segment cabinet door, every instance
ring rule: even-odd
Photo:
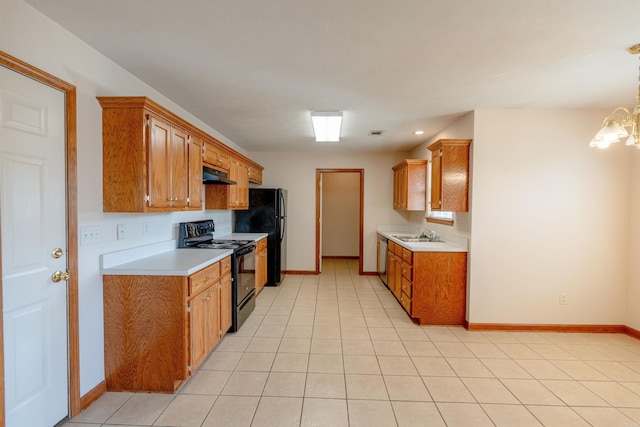
[[[207,304],[206,306],[207,310],[206,315],[206,330],[207,340],[206,355],[217,345],[221,337],[220,330],[220,297],[219,290],[220,286],[219,282],[214,286],[213,286],[206,292],[207,296],[206,300]]]
[[[223,276],[220,282],[220,338],[229,330],[232,325],[232,306],[231,283],[231,274]]]
[[[387,278],[388,282],[388,286],[392,293],[395,287],[395,272],[396,268],[395,257],[392,246],[393,242],[389,242],[389,246],[387,255],[388,263],[388,274]]]
[[[188,207],[194,209],[198,210],[202,209],[202,192],[203,188],[202,179],[202,159],[203,153],[201,140],[197,138],[190,138],[188,146],[188,161],[189,165],[188,172],[189,181],[188,202]]]
[[[154,116],[150,115],[148,117],[147,153],[148,191],[149,200],[148,205],[151,208],[167,208],[171,206],[171,199],[170,174],[171,166],[170,162],[171,154],[169,149],[172,136],[172,130],[171,125]]]
[[[189,184],[189,174],[188,170],[189,166],[189,145],[188,134],[180,128],[172,128],[171,149],[171,166],[170,170],[171,182],[171,206],[177,208],[183,208],[187,207],[187,203]]]
[[[431,210],[436,211],[442,210],[442,149],[432,152],[432,171],[431,176],[432,180],[431,185],[431,196],[430,200],[431,204]]]
[[[248,171],[248,167],[246,163],[240,161],[238,162],[237,177],[238,186],[237,191],[238,203],[237,207],[241,209],[247,209],[249,204],[248,190],[249,180]]]
[[[257,242],[256,256],[255,267],[255,278],[256,282],[255,285],[257,293],[263,288],[267,281],[267,256],[266,237]]]
[[[399,170],[399,197],[398,204],[401,209],[407,209],[408,191],[408,171],[407,167],[403,167],[403,168]]]
[[[204,291],[190,301],[189,307],[190,315],[190,361],[191,373],[193,373],[202,362],[208,353],[207,334],[206,330],[207,320],[207,305],[208,291]]]
[[[228,206],[230,209],[234,209],[238,207],[238,189],[239,185],[238,184],[234,185],[225,186],[228,190]],[[235,159],[231,159],[229,167],[229,173],[228,175],[229,179],[238,183],[238,170],[239,162]]]
[[[396,265],[394,273],[394,282],[395,286],[394,287],[393,292],[396,298],[400,299],[401,295],[402,280],[403,274],[402,258],[396,254],[394,254],[394,261]]]

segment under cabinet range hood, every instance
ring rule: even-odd
[[[236,185],[237,183],[227,178],[227,173],[210,168],[206,166],[203,166],[203,184],[208,185],[214,184],[223,185]]]

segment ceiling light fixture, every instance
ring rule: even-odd
[[[415,135],[420,135],[424,134],[424,131],[420,130],[417,130],[415,131],[414,132]]]
[[[312,111],[311,114],[312,121],[316,142],[338,142],[340,135],[342,118],[343,114],[339,111]]]
[[[636,96],[633,107],[631,111],[623,107],[617,107],[604,119],[602,128],[597,133],[591,141],[589,145],[591,147],[606,148],[611,144],[625,140],[625,145],[632,146],[640,148],[640,82],[637,96]],[[640,44],[636,44],[628,48],[627,51],[632,54],[640,54]]]

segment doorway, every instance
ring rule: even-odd
[[[74,86],[5,53],[0,50],[0,66],[10,91],[3,87],[3,108],[8,108],[13,116],[4,115],[2,125],[11,131],[43,137],[49,134],[49,126],[58,128],[59,145],[54,146],[40,140],[33,142],[36,151],[21,153],[10,147],[2,157],[2,216],[0,222],[3,226],[0,274],[0,303],[9,310],[9,318],[4,311],[0,313],[0,425],[22,422],[24,414],[31,415],[22,406],[38,399],[53,374],[50,361],[39,360],[55,358],[49,344],[31,339],[16,346],[14,338],[26,336],[25,331],[34,330],[41,334],[52,329],[47,323],[49,308],[64,304],[61,323],[65,337],[62,350],[54,354],[63,354],[63,393],[62,409],[55,412],[63,417],[76,415],[80,410],[79,352],[77,238],[76,117],[76,90]],[[19,252],[14,251],[16,238],[23,237],[20,227],[26,219],[17,213],[14,203],[27,203],[27,214],[39,212],[43,215],[37,233],[51,237],[52,231],[61,232],[53,237],[56,247],[45,250],[29,253],[19,244]],[[18,293],[12,283],[29,271],[40,277],[43,294],[52,289],[61,290],[62,300],[48,305],[42,301],[31,304],[15,301]],[[50,92],[59,94],[59,118],[53,122],[47,120],[51,112],[45,103],[41,106],[18,93],[13,93],[13,78],[20,80],[37,92],[42,88]],[[44,180],[44,174],[59,166],[60,173],[58,190],[51,188],[52,183]],[[3,144],[19,146],[27,140],[19,136],[3,133]],[[30,418],[29,425],[51,425],[51,421],[44,418]],[[22,354],[28,355],[30,361],[42,362],[40,366],[33,364],[29,370],[25,360],[14,361]],[[53,211],[61,214],[55,225],[48,222]],[[13,371],[5,370],[5,363],[10,363]],[[39,282],[33,277],[28,285]],[[11,347],[6,344],[6,339],[12,339]],[[42,149],[50,150],[49,154],[41,153]],[[22,414],[12,412],[17,407]],[[40,197],[32,192],[40,191]],[[52,276],[53,268],[58,274]]]
[[[316,274],[320,274],[321,270],[324,242],[323,244],[324,225],[325,218],[334,222],[341,221],[341,213],[350,217],[340,224],[332,224],[332,233],[340,233],[340,229],[349,230],[344,234],[353,236],[344,245],[350,253],[357,247],[357,255],[359,262],[359,274],[363,275],[363,230],[364,208],[364,169],[316,169]],[[330,182],[334,189],[331,194],[332,204],[342,204],[336,208],[326,205],[323,197],[325,181]],[[349,188],[348,194],[340,194],[342,191],[335,191],[337,186],[341,186],[341,182]],[[334,247],[331,250],[338,254],[339,249]],[[325,215],[325,208],[329,208],[331,211]],[[345,212],[340,212],[341,207]],[[355,238],[355,242],[350,240]]]

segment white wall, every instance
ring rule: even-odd
[[[227,211],[153,214],[106,214],[102,212],[102,161],[101,110],[95,96],[116,96],[145,95],[244,154],[244,151],[171,101],[20,0],[0,0],[0,49],[72,84],[77,87],[78,185],[78,213],[79,227],[99,226],[103,237],[100,243],[79,246],[79,279],[80,369],[81,394],[85,394],[104,379],[103,354],[102,280],[99,270],[99,254],[166,240],[174,238],[175,225],[182,221],[209,218],[213,217],[219,227],[227,232],[231,230],[231,213]],[[116,224],[125,224],[127,237],[120,241],[116,240]],[[143,237],[142,228],[144,222],[149,222],[150,233]]]
[[[353,256],[358,257],[359,252],[360,192],[360,173],[346,172],[336,173],[322,173],[322,256]]]
[[[380,224],[406,224],[406,218],[392,209],[393,183],[392,166],[407,157],[407,153],[370,153],[328,152],[324,153],[294,152],[251,152],[248,156],[265,167],[262,187],[280,187],[288,189],[287,250],[287,270],[302,271],[315,271],[315,223],[316,201],[316,169],[345,168],[364,169],[364,271],[369,272],[376,272],[376,226]]]
[[[628,147],[617,147],[613,146],[609,150],[614,150],[622,151],[632,159],[632,163],[630,181],[630,195],[629,199],[630,203],[629,234],[629,257],[628,261],[629,269],[629,275],[626,311],[626,325],[640,331],[640,150]]]
[[[630,158],[628,148],[620,147],[606,151],[590,149],[588,143],[608,111],[538,110],[475,111],[473,150],[473,179],[470,257],[470,292],[469,323],[559,324],[625,324],[628,269],[628,239],[630,179]],[[561,291],[568,294],[568,305],[558,304]]]

